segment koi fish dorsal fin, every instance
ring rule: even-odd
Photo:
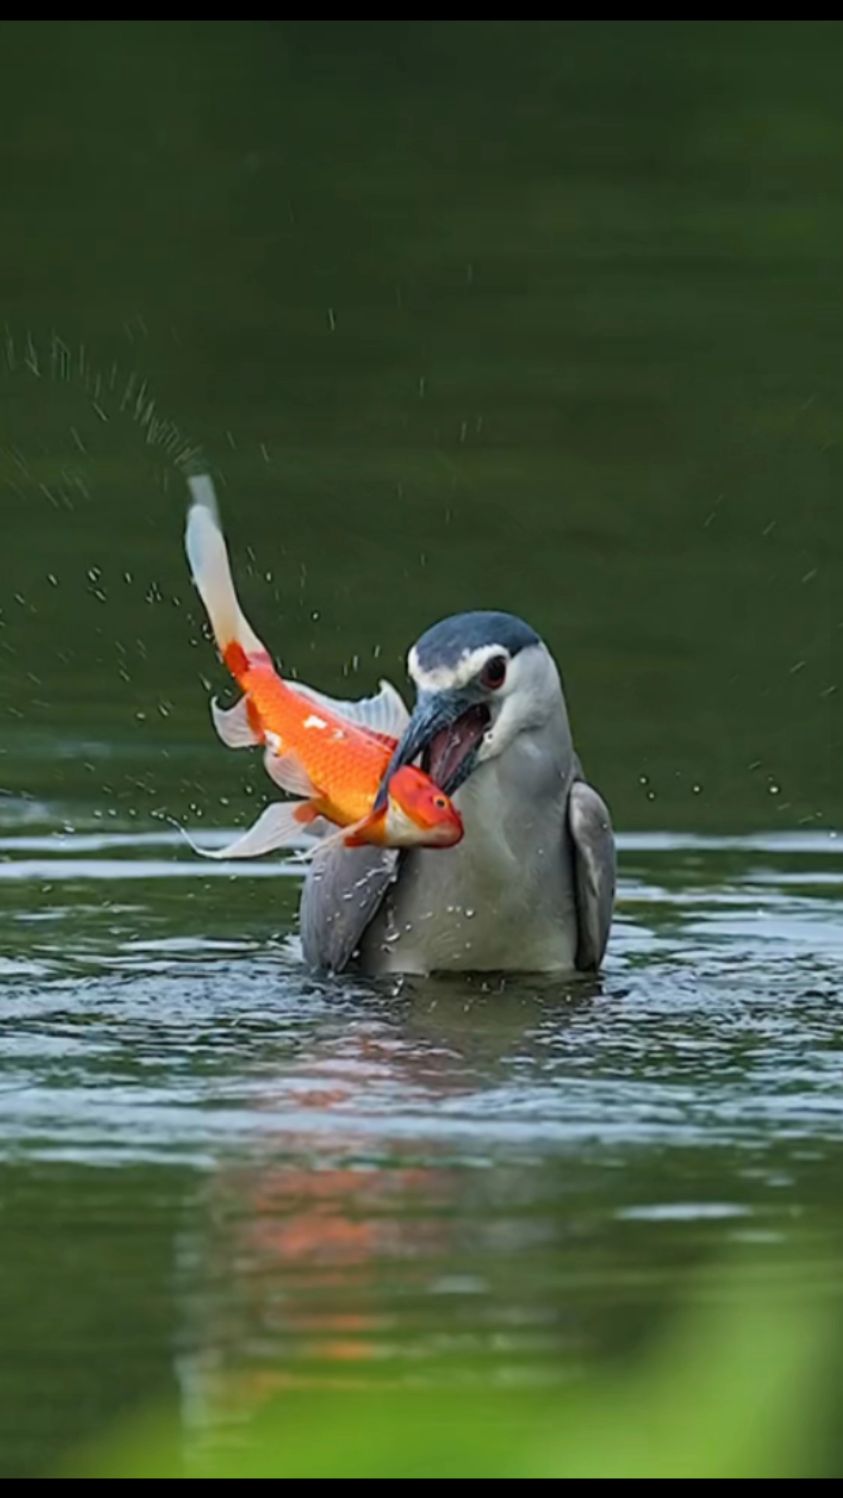
[[[188,514],[185,536],[185,547],[194,581],[206,610],[220,653],[224,655],[227,647],[236,641],[247,655],[264,652],[264,647],[247,622],[240,608],[233,581],[212,479],[206,474],[192,477],[188,480],[192,501]]]
[[[291,687],[314,702],[354,725],[391,740],[400,739],[409,720],[409,712],[399,692],[390,682],[381,679],[379,692],[371,697],[355,700],[335,699],[299,682],[289,682]]]

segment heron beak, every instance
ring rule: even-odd
[[[442,690],[434,692],[420,692],[410,720],[383,777],[378,800],[384,797],[389,779],[402,765],[412,764],[421,754],[423,768],[444,792],[450,796],[465,780],[474,768],[477,747],[490,720],[488,708],[473,697],[461,691]]]

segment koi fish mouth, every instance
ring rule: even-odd
[[[470,775],[476,763],[477,751],[492,717],[487,706],[480,704],[471,706],[444,727],[435,732],[423,750],[422,768],[447,795],[451,795]]]

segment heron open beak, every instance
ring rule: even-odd
[[[486,706],[464,692],[447,690],[432,692],[420,692],[409,722],[383,777],[378,800],[383,797],[390,777],[401,766],[413,763],[421,755],[423,769],[446,794],[450,795],[468,778],[476,762],[477,749],[490,720],[490,713]]]

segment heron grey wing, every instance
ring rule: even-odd
[[[337,973],[345,969],[357,949],[367,927],[377,912],[389,886],[396,876],[399,853],[394,849],[384,849],[369,845],[356,848],[335,845],[315,853],[304,884],[300,910],[300,932],[305,962],[313,969]]]
[[[586,781],[576,780],[571,788],[568,805],[568,825],[573,843],[574,861],[574,878],[578,931],[577,936],[576,967],[581,970],[597,970],[603,958],[609,934],[613,910],[616,879],[616,858],[615,843],[609,811],[599,794]]]

